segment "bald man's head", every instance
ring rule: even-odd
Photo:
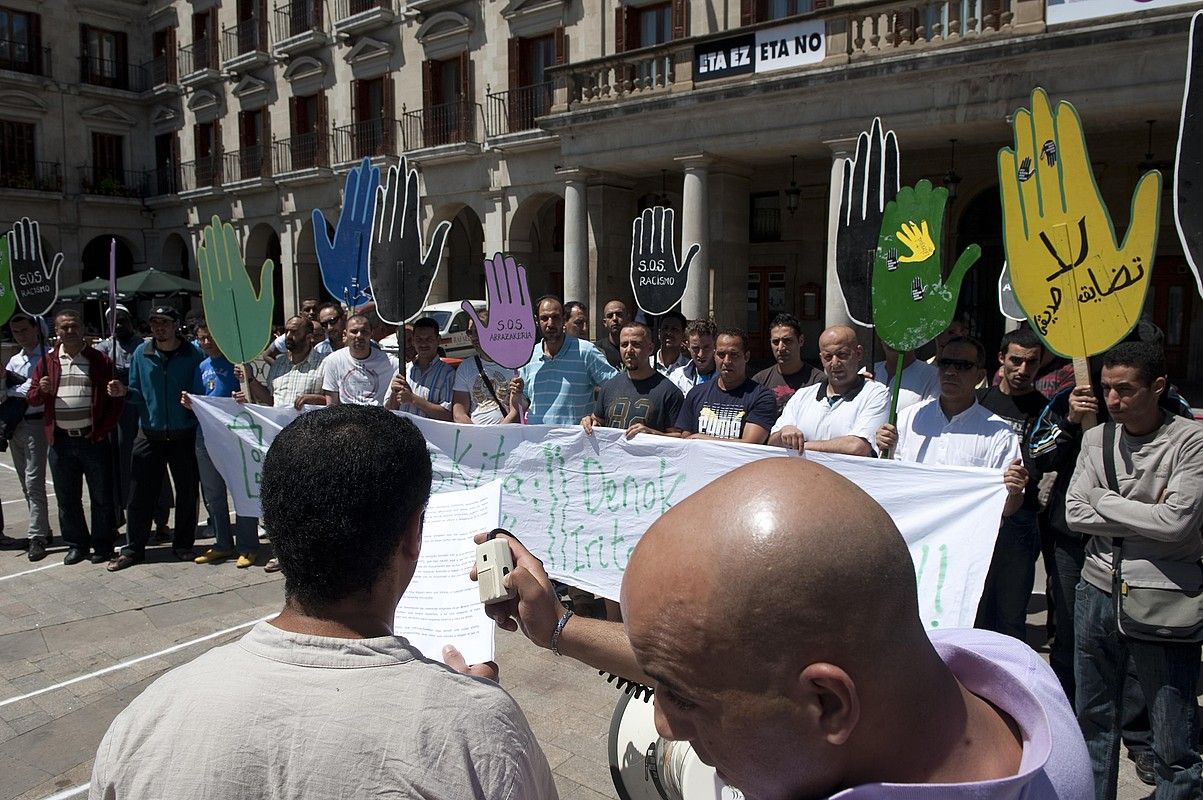
[[[643,670],[657,680],[657,723],[663,736],[689,739],[701,757],[749,796],[819,796],[838,786],[862,704],[875,701],[881,671],[897,667],[896,658],[929,645],[919,618],[914,570],[908,548],[886,512],[858,487],[830,470],[802,459],[772,458],[745,465],[689,496],[655,523],[635,549],[624,578],[622,604],[628,634]],[[796,769],[801,758],[808,769]]]
[[[818,340],[820,357],[830,385],[837,393],[841,393],[854,382],[862,364],[864,351],[857,338],[856,332],[848,325],[834,325],[823,331]]]

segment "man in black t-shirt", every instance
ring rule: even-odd
[[[765,444],[777,416],[776,403],[772,393],[746,376],[746,369],[749,352],[747,334],[737,329],[728,329],[719,333],[715,341],[715,358],[717,378],[695,387],[687,395],[677,419],[670,432],[685,438],[740,440],[748,443]]]
[[[1020,438],[1024,464],[1028,468],[1029,479],[1021,508],[1003,520],[986,580],[975,626],[1013,636],[1023,641],[1026,637],[1026,610],[1035,574],[1035,563],[1040,551],[1039,508],[1038,485],[1043,474],[1029,463],[1029,445],[1032,429],[1048,401],[1033,384],[1044,353],[1043,344],[1028,327],[1004,334],[1000,344],[999,359],[1001,363],[1002,379],[999,384],[979,391],[978,398],[981,405],[1006,421]]]
[[[593,412],[580,421],[585,433],[591,435],[594,425],[625,429],[629,439],[638,433],[664,434],[677,418],[683,401],[683,394],[668,378],[654,369],[649,362],[654,349],[654,340],[650,328],[642,323],[626,322],[619,332],[619,349],[625,370],[602,385]]]
[[[770,323],[770,344],[776,363],[753,376],[753,380],[774,394],[778,417],[788,401],[798,389],[816,384],[825,377],[823,372],[804,362],[801,355],[804,339],[800,320],[793,315],[779,312]]]
[[[616,369],[622,370],[622,360],[619,337],[621,329],[630,319],[627,307],[623,301],[616,299],[612,299],[606,303],[603,309],[603,321],[605,333],[595,342],[595,346],[603,353],[610,365]]]

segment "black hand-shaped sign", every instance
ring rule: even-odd
[[[420,203],[417,171],[408,169],[406,159],[402,157],[399,164],[389,168],[387,184],[378,187],[369,256],[369,278],[377,312],[386,323],[400,325],[416,316],[425,305],[441,258],[443,247],[452,223],[444,221],[434,231],[429,250],[423,255],[423,239],[420,227]],[[404,196],[400,191],[404,182]]]
[[[899,149],[894,131],[883,132],[880,118],[875,118],[870,131],[861,133],[858,138],[855,157],[845,162],[836,239],[836,269],[849,317],[862,326],[872,326],[872,273],[884,210],[887,204],[896,197],[899,186]]]
[[[1203,204],[1203,12],[1196,12],[1191,23],[1186,79],[1174,177],[1174,210],[1177,229],[1186,258],[1194,274],[1199,292],[1203,294]]]
[[[49,267],[44,263],[38,222],[25,217],[15,223],[7,235],[10,253],[12,281],[17,301],[23,312],[32,316],[44,316],[53,306],[57,298],[59,272],[64,259],[61,253],[55,255]]]
[[[657,206],[643,211],[632,223],[631,283],[637,305],[646,313],[656,315],[666,313],[681,301],[685,292],[690,264],[700,250],[700,244],[694,243],[690,246],[682,262],[678,262],[674,242],[675,238],[674,211],[670,208]]]

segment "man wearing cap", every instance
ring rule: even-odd
[[[195,451],[196,417],[179,403],[180,394],[190,390],[204,354],[179,337],[180,314],[174,307],[164,305],[155,308],[149,316],[152,339],[138,346],[131,357],[128,386],[117,379],[109,382],[108,391],[112,397],[125,397],[139,412],[140,434],[133,445],[130,496],[127,511],[127,544],[108,566],[109,572],[124,569],[143,560],[155,506],[168,466],[176,489],[175,523],[172,546],[173,553],[178,560],[192,560],[197,518],[198,475]]]

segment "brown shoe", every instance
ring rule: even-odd
[[[127,568],[139,563],[139,560],[128,554],[123,553],[119,553],[109,562],[106,568],[108,572],[116,572]]]

